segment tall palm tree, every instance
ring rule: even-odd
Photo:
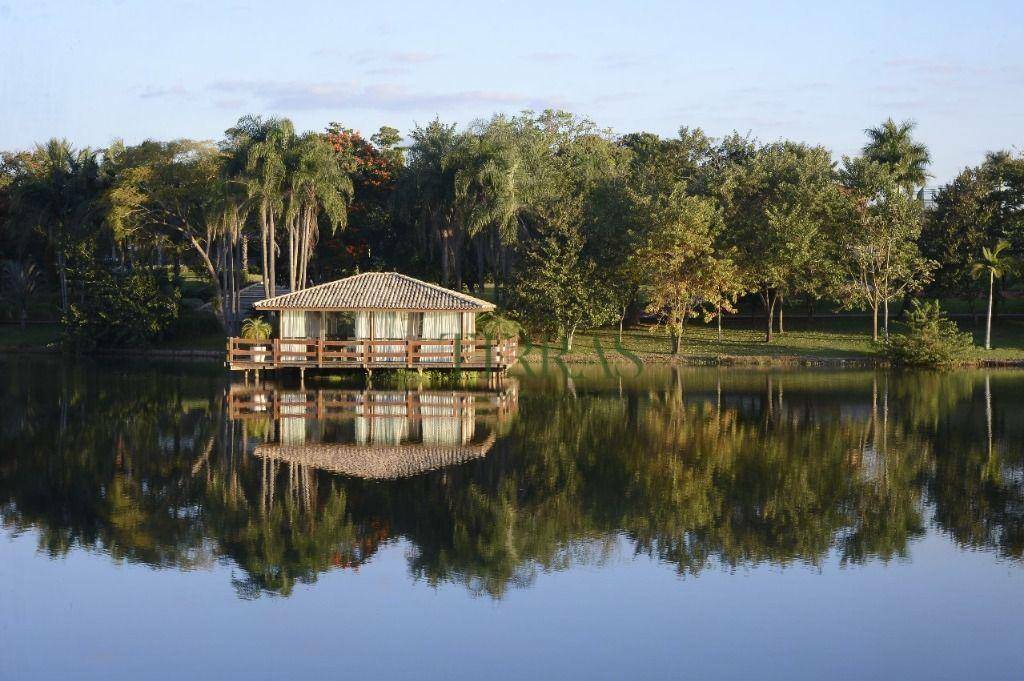
[[[331,144],[322,136],[316,133],[308,133],[298,138],[288,159],[287,195],[288,199],[285,220],[289,236],[289,277],[292,291],[303,288],[308,280],[308,266],[319,235],[319,216],[321,211],[327,216],[333,231],[347,224],[347,208],[352,199],[354,190],[351,177]]]
[[[897,124],[891,117],[878,126],[864,130],[870,140],[863,147],[863,155],[870,160],[887,166],[893,171],[901,187],[911,194],[915,188],[923,186],[928,176],[927,169],[930,162],[930,155],[926,145],[914,140],[912,134],[917,124],[909,119]]]
[[[277,219],[284,210],[284,185],[287,173],[286,158],[295,138],[294,126],[288,118],[272,118],[264,119],[258,116],[247,116],[240,119],[237,124],[226,132],[231,144],[239,158],[242,169],[241,178],[245,183],[248,195],[257,205],[261,235],[261,248],[265,294],[269,297],[276,295],[276,243]]]
[[[993,309],[994,283],[996,279],[1005,276],[1015,265],[1015,261],[1007,254],[1003,253],[1011,247],[1007,240],[1000,240],[992,250],[983,246],[981,259],[972,265],[971,273],[974,278],[980,278],[988,274],[989,284],[989,293],[986,325],[985,350],[991,349],[991,326]]]

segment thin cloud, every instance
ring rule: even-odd
[[[441,52],[422,51],[370,50],[346,51],[335,48],[321,48],[313,51],[314,56],[323,57],[327,56],[344,57],[359,65],[392,64],[414,65],[436,61],[443,56]]]
[[[433,92],[413,91],[399,85],[384,85],[362,86],[353,82],[257,81],[219,81],[209,88],[222,96],[226,94],[244,95],[266,108],[288,110],[309,110],[343,108],[396,111],[431,110],[480,105],[506,106],[510,105],[531,106],[538,99],[511,92],[480,90],[468,90],[448,92]]]
[[[554,63],[567,61],[573,59],[575,55],[567,52],[547,51],[530,52],[524,56],[528,59],[544,63]]]

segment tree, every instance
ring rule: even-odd
[[[915,141],[912,134],[916,126],[916,122],[908,120],[897,124],[891,117],[879,125],[865,130],[869,140],[863,147],[863,154],[866,159],[888,167],[894,175],[899,186],[908,194],[912,194],[915,188],[923,186],[927,178],[927,168],[930,162],[930,155],[926,145]]]
[[[848,201],[847,228],[833,244],[839,250],[835,257],[839,264],[836,287],[837,297],[848,307],[865,304],[872,310],[872,339],[878,341],[878,313],[883,312],[885,337],[889,337],[889,303],[907,292],[916,290],[929,281],[934,263],[920,255],[918,242],[921,231],[921,207],[917,200],[900,189],[897,175],[887,167],[864,158],[846,159],[843,175]]]
[[[211,143],[179,140],[169,143],[147,142],[137,147],[122,148],[111,156],[111,164],[116,170],[115,178],[107,197],[110,213],[108,219],[116,231],[139,231],[151,237],[165,236],[182,242],[196,258],[214,290],[214,308],[222,328],[227,328],[223,273],[226,262],[223,238],[226,231],[238,229],[238,207],[230,193],[230,185],[223,182],[221,168],[225,156]]]
[[[34,263],[10,260],[5,262],[0,280],[0,299],[7,299],[17,312],[21,328],[25,327],[28,316],[28,310],[29,306],[41,287],[41,279],[40,274]]]
[[[687,320],[703,313],[706,317],[726,311],[734,311],[733,304],[739,291],[739,274],[731,260],[716,253],[715,242],[721,219],[712,200],[689,196],[678,190],[663,203],[650,207],[650,229],[646,242],[631,259],[631,263],[646,283],[649,311],[665,315],[672,339],[672,354],[679,354]]]
[[[460,251],[463,235],[462,226],[454,220],[455,168],[445,160],[464,141],[454,125],[444,124],[438,118],[425,127],[418,126],[409,134],[412,141],[407,151],[408,165],[398,190],[401,209],[405,216],[416,228],[417,239],[425,248],[429,264],[440,260],[442,284],[447,286],[452,277],[452,270],[461,267],[456,261],[456,253]]]
[[[225,148],[235,156],[236,180],[244,184],[249,198],[255,202],[260,226],[262,266],[265,294],[269,297],[276,295],[277,221],[284,209],[284,195],[287,172],[286,159],[295,137],[293,122],[286,118],[273,118],[263,119],[258,116],[245,116],[226,132]]]
[[[319,217],[322,212],[327,216],[333,231],[346,225],[348,205],[352,199],[353,187],[349,173],[353,167],[352,157],[341,157],[328,139],[316,133],[308,133],[296,139],[287,157],[287,206],[284,217],[288,238],[289,283],[292,291],[306,287],[308,279],[308,268],[319,234]]]
[[[923,303],[915,299],[906,316],[906,332],[894,335],[886,340],[886,354],[897,364],[909,366],[932,367],[947,367],[960,363],[972,343],[970,334],[961,332],[954,322],[948,319],[936,300]]]
[[[927,212],[919,241],[922,254],[937,263],[932,290],[948,296],[963,297],[969,301],[972,311],[979,293],[978,285],[971,276],[971,267],[982,247],[999,239],[1001,235],[997,226],[997,207],[992,199],[995,188],[988,175],[979,168],[967,168],[948,184],[939,188],[935,195],[935,207]]]
[[[13,211],[22,224],[39,230],[46,235],[48,244],[54,260],[59,286],[61,311],[67,311],[69,302],[68,261],[77,243],[95,233],[99,224],[100,198],[103,188],[96,151],[86,148],[77,150],[66,140],[54,138],[36,148],[24,161],[24,165],[14,181],[12,188]]]
[[[1007,240],[1000,240],[993,249],[983,247],[981,259],[972,264],[971,273],[974,278],[988,277],[988,303],[986,320],[985,349],[991,350],[991,328],[995,279],[1003,277],[1015,267],[1016,263],[1007,252],[1011,246]]]
[[[533,331],[544,333],[556,332],[563,337],[565,350],[571,350],[575,334],[579,328],[603,324],[614,318],[614,310],[606,294],[600,287],[601,279],[595,262],[585,255],[585,242],[580,223],[580,205],[559,207],[546,217],[545,226],[539,235],[523,247],[522,265],[512,283],[511,306]]]
[[[722,242],[735,250],[735,261],[744,280],[744,288],[757,294],[765,312],[765,341],[772,342],[774,312],[779,300],[803,274],[811,270],[810,264],[826,256],[824,226],[831,223],[836,204],[837,190],[833,165],[829,152],[822,148],[789,143],[775,143],[757,149],[748,155],[741,155],[723,171],[723,182],[720,190],[725,224]]]

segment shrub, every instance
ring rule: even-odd
[[[907,314],[905,332],[892,335],[885,345],[885,351],[890,360],[899,365],[923,367],[946,367],[962,363],[967,352],[973,346],[971,334],[960,331],[956,324],[946,317],[937,301],[921,303],[915,300]]]
[[[144,346],[165,337],[179,315],[179,293],[169,287],[169,282],[152,272],[141,270],[124,273],[114,273],[98,267],[88,267],[74,273],[78,275],[76,284],[80,289],[80,295],[74,296],[62,320],[65,343],[78,350],[92,350],[98,347],[133,347]]]
[[[501,340],[519,338],[523,331],[523,326],[516,321],[504,316],[491,312],[478,315],[476,328],[478,332],[487,338]]]

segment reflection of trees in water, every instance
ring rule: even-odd
[[[219,374],[74,370],[56,363],[5,364],[0,391],[0,512],[9,529],[37,528],[43,548],[56,556],[76,545],[101,549],[118,559],[189,568],[227,556],[245,573],[235,584],[242,596],[290,592],[296,582],[312,582],[324,570],[360,567],[386,542],[402,537],[410,543],[410,572],[429,583],[458,582],[477,592],[500,596],[508,587],[529,584],[538,572],[604,562],[625,542],[635,551],[672,563],[680,573],[695,573],[716,565],[819,563],[831,552],[850,563],[901,557],[930,520],[964,546],[992,549],[1017,560],[1024,554],[1024,419],[1020,407],[1024,376],[1013,373],[777,373],[682,370],[624,386],[577,378],[572,390],[523,387],[518,412],[485,460],[386,483],[344,478],[298,464],[280,464],[248,455],[244,443],[269,436],[259,425],[224,419]]]

